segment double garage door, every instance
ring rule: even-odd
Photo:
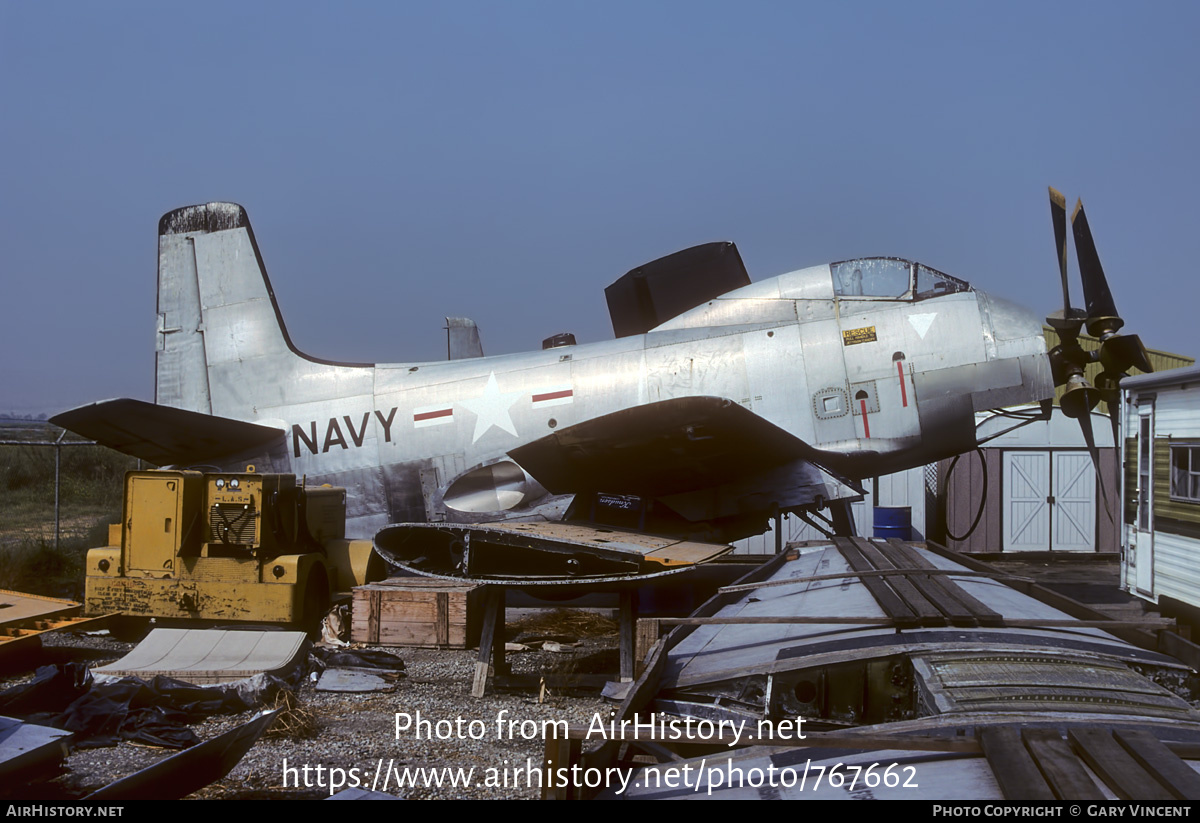
[[[1003,451],[1003,551],[1096,551],[1096,476],[1088,451],[1063,450],[1059,451]]]

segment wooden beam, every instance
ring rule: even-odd
[[[637,607],[637,595],[636,590],[624,589],[619,594],[619,640],[620,678],[622,682],[631,682],[635,677],[636,644],[635,630]]]
[[[503,662],[504,624],[503,612],[505,599],[502,586],[489,585],[484,595],[484,620],[480,638],[478,655],[473,678],[471,694],[477,698],[484,696],[491,667],[496,650],[497,638],[500,646],[500,661]]]
[[[906,576],[891,576],[886,579],[887,584],[897,593],[918,616],[922,625],[928,626],[945,624],[942,611]],[[861,538],[854,538],[855,545],[876,569],[881,570],[897,567],[876,546]]]
[[[1061,735],[1057,729],[1039,728],[1022,729],[1022,738],[1039,769],[1057,797],[1064,800],[1104,800],[1106,796]]]
[[[1115,739],[1130,755],[1174,797],[1181,800],[1200,800],[1200,776],[1156,737],[1148,731],[1142,729],[1130,730],[1120,729],[1113,732]]]
[[[1087,763],[1115,794],[1126,800],[1174,800],[1172,794],[1134,760],[1127,750],[1114,739],[1110,729],[1094,727],[1068,729],[1068,737],[1073,747]]]
[[[861,579],[864,585],[894,625],[904,628],[915,628],[919,623],[918,616],[903,600],[899,595],[882,580],[868,577]],[[851,538],[837,537],[832,540],[834,545],[855,571],[868,571],[874,568]]]
[[[1001,726],[984,728],[980,737],[983,750],[1005,800],[1051,801],[1056,799],[1054,793],[1040,771],[1022,741],[1020,732],[1012,726]]]

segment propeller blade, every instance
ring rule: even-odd
[[[1101,358],[1107,371],[1122,372],[1134,366],[1145,374],[1153,371],[1153,367],[1149,361],[1147,352],[1143,343],[1137,335],[1116,335],[1104,341],[1101,350]]]
[[[1094,437],[1094,433],[1092,425],[1091,414],[1087,413],[1078,418],[1080,427],[1086,444],[1089,451],[1093,456],[1093,463],[1098,472],[1098,452]]]
[[[1083,207],[1079,199],[1071,218],[1075,245],[1084,292],[1086,313],[1090,321],[1099,318],[1118,318],[1114,302],[1101,265]]]
[[[1111,506],[1108,499],[1106,487],[1100,465],[1100,453],[1095,441],[1090,411],[1078,418],[1080,426],[1093,466],[1094,473],[1100,489],[1105,511],[1112,522]],[[1110,406],[1110,414],[1113,412]]]
[[[1113,432],[1113,440],[1114,444],[1118,443],[1118,409],[1120,401],[1120,395],[1119,384],[1121,379],[1127,375],[1103,370],[1096,378],[1095,386],[1099,393],[1102,402],[1106,403],[1109,417]]]
[[[1071,313],[1067,268],[1065,195],[1049,186],[1049,194],[1057,255],[1063,292],[1064,319],[1070,317]]]

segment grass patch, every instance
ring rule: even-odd
[[[54,597],[82,600],[84,592],[84,575],[86,556],[89,549],[107,545],[108,523],[103,521],[93,525],[85,535],[62,539],[57,550],[52,539],[24,540],[0,546],[0,588]]]
[[[120,521],[125,472],[138,468],[138,460],[100,446],[64,445],[59,450],[59,541],[55,548],[55,447],[22,444],[0,446],[0,587],[55,597],[82,598],[86,550],[107,545],[107,524]],[[62,430],[48,424],[19,421],[0,427],[0,439],[55,441]]]

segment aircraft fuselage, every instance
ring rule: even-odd
[[[970,287],[965,283],[909,261],[874,258],[808,268],[750,284],[680,314],[646,334],[524,353],[436,362],[364,365],[321,362],[298,352],[288,338],[248,223],[215,225],[211,214],[202,226],[182,220],[160,232],[159,333],[156,403],[280,429],[286,437],[264,457],[270,468],[348,488],[351,532],[366,536],[387,523],[506,518],[530,514],[553,497],[508,456],[515,447],[625,409],[683,397],[725,397],[820,452],[822,466],[846,478],[861,478],[919,465],[974,447],[973,414],[978,410],[1043,399],[1053,393],[1040,322],[1032,314]],[[761,491],[736,478],[707,505],[733,514]],[[802,491],[772,502],[786,509],[813,500],[811,478]],[[225,455],[218,464],[234,469],[254,455]],[[826,500],[848,494],[835,483],[815,495]],[[695,499],[680,504],[702,518]]]

